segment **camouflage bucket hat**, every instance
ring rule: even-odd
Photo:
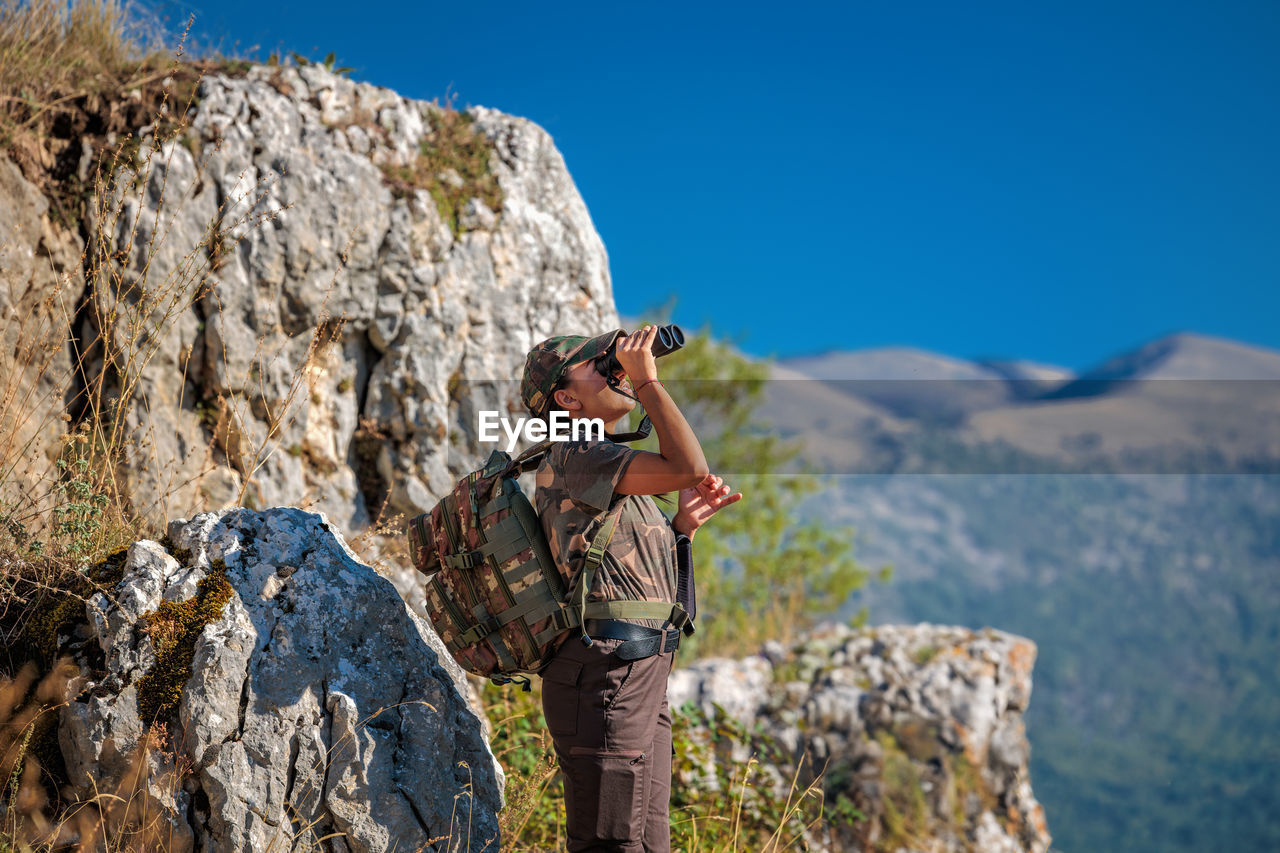
[[[571,335],[552,337],[536,345],[527,355],[521,385],[521,398],[531,414],[541,416],[547,408],[553,390],[568,368],[575,364],[594,360],[608,352],[618,337],[627,334],[622,330],[616,330],[591,338]]]

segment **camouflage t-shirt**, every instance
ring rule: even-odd
[[[570,588],[581,572],[589,545],[610,509],[623,502],[618,522],[589,592],[588,600],[638,600],[675,602],[676,598],[676,540],[669,523],[650,495],[615,495],[614,489],[629,464],[641,451],[606,440],[598,441],[554,442],[537,471],[534,503],[554,558],[569,579]],[[629,621],[660,628],[663,620],[636,620]]]

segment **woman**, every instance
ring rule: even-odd
[[[676,602],[678,547],[685,553],[698,528],[720,509],[742,498],[710,472],[697,437],[659,380],[652,348],[658,327],[649,326],[628,336],[620,331],[593,338],[566,336],[546,340],[528,353],[521,394],[531,414],[547,418],[557,408],[573,418],[600,419],[611,436],[639,401],[644,407],[659,441],[658,453],[637,450],[609,440],[553,443],[537,472],[535,504],[556,561],[571,583],[577,580],[594,537],[612,514],[617,520],[588,592],[590,601]],[[588,619],[583,635],[570,634],[543,672],[543,710],[564,779],[569,851],[668,851],[672,744],[666,688],[681,627],[658,619]],[[615,343],[621,393],[611,387],[596,365]],[[679,490],[680,498],[674,518],[669,522],[650,496]]]

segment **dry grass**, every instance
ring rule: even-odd
[[[128,767],[108,790],[96,790],[93,797],[70,805],[53,819],[42,778],[47,772],[31,749],[36,731],[62,708],[77,690],[77,667],[65,659],[36,685],[34,667],[26,667],[13,679],[0,678],[0,779],[4,780],[3,803],[0,807],[0,842],[10,849],[35,853],[57,850],[93,851],[137,851],[171,849],[174,831],[167,811],[154,795],[160,791],[175,792],[180,785],[180,774],[172,764],[151,759],[163,748],[163,735],[155,729],[146,733],[130,758]]]
[[[57,0],[1,0],[0,5],[0,91],[6,93],[0,103],[0,143],[11,144],[20,132],[37,132],[52,125],[77,99],[99,96],[121,89],[139,72],[141,47],[126,32],[120,3],[109,0],[68,4]]]
[[[215,272],[238,243],[284,209],[269,203],[270,179],[263,179],[226,199],[192,246],[174,246],[170,231],[201,185],[199,180],[171,182],[177,160],[191,148],[187,117],[201,69],[179,60],[181,48],[156,75],[164,76],[153,115],[127,126],[151,128],[144,138],[127,133],[99,159],[82,204],[85,247],[77,264],[47,271],[47,292],[21,295],[22,282],[7,280],[11,304],[0,324],[0,430],[0,545],[21,554],[92,560],[142,536],[146,522],[193,507],[169,504],[170,497],[192,494],[194,482],[215,467],[212,450],[199,471],[182,473],[157,451],[156,432],[138,428],[162,402],[149,399],[147,377],[158,371],[181,373],[184,386],[201,386],[201,376],[187,376],[192,348],[180,349],[175,328],[205,300],[210,311],[222,311]],[[52,129],[54,113],[86,117],[84,98],[107,99],[140,79],[119,69],[161,64],[155,53],[142,60],[115,3],[0,2],[0,88],[10,109],[0,111],[0,125],[14,147],[14,135]],[[241,391],[200,400],[212,441],[241,476],[238,503],[246,504],[254,478],[280,446],[296,418],[319,356],[343,334],[344,318],[330,316],[324,307],[301,356],[285,342],[259,337],[244,376],[227,376]],[[150,501],[142,506],[123,469],[125,461],[156,476]],[[269,402],[265,376],[289,376],[283,399]],[[265,410],[266,434],[244,435],[236,430]],[[0,280],[13,272],[4,255],[27,247],[0,245]],[[34,91],[19,82],[54,68]],[[345,251],[325,294],[325,305],[345,262]],[[223,374],[231,374],[223,349]],[[172,81],[187,78],[185,89]]]
[[[717,853],[779,853],[806,848],[829,831],[828,822],[836,820],[824,806],[824,775],[808,773],[807,759],[795,768],[790,778],[779,778],[775,768],[788,766],[790,757],[781,755],[776,745],[758,739],[742,725],[722,714],[707,715],[673,708],[673,739],[676,749],[670,818],[672,849]],[[562,850],[566,841],[564,801],[555,752],[541,712],[540,683],[528,693],[486,685],[481,695],[493,732],[491,745],[506,774],[506,806],[499,816],[504,850],[537,853]],[[731,751],[731,744],[746,750],[750,757],[744,762],[729,761],[720,751]]]
[[[189,98],[196,74],[190,63],[175,65],[174,54],[158,49],[160,26],[141,24],[140,17],[113,0],[0,0],[0,148],[53,202],[55,218],[68,225],[85,213],[81,205],[92,188],[88,183],[93,161],[109,148],[114,138],[148,122],[154,114],[166,120]]]
[[[3,263],[3,252],[20,253],[34,246],[0,246],[0,268],[9,301],[0,332],[0,490],[5,502],[1,544],[23,555],[70,559],[99,556],[136,537],[140,529],[123,494],[117,466],[128,445],[127,426],[141,375],[160,347],[167,325],[205,285],[205,270],[193,262],[161,275],[127,264],[133,251],[154,253],[166,235],[160,227],[139,241],[143,192],[158,173],[163,206],[178,207],[181,200],[164,199],[174,139],[183,128],[187,104],[175,104],[169,90],[161,91],[158,114],[180,114],[172,129],[144,141],[128,137],[98,159],[92,182],[87,182],[87,150],[69,151],[71,140],[110,94],[178,71],[177,60],[162,64],[157,56],[139,61],[139,45],[127,34],[120,6],[112,2],[0,1],[0,142],[42,193],[55,200],[54,213],[88,220],[89,238],[78,263],[55,264],[37,253],[37,262],[51,266],[47,273],[37,267],[33,281],[14,280],[21,266]],[[55,223],[43,241],[75,246],[74,232],[62,232]],[[65,153],[77,161],[72,175],[59,170],[59,157]],[[80,198],[74,211],[55,203]]]
[[[175,193],[169,185],[178,146],[175,139],[185,128],[180,122],[168,135],[122,145],[94,181],[92,221],[96,224],[82,257],[83,271],[64,271],[54,292],[41,301],[34,325],[20,312],[10,312],[0,327],[0,339],[13,344],[0,364],[0,492],[9,498],[2,518],[13,549],[60,558],[93,560],[138,538],[153,506],[138,506],[121,471],[124,462],[171,474],[160,490],[162,497],[188,484],[174,481],[171,461],[157,456],[153,436],[138,432],[139,416],[153,409],[145,385],[148,369],[160,354],[171,358],[178,318],[211,291],[209,243],[230,240],[233,229],[252,228],[279,211],[245,212],[233,222],[222,219],[227,208],[244,200],[229,199],[197,245],[168,270],[153,267],[179,211],[191,199],[194,183]],[[159,216],[148,217],[146,196],[158,193]],[[241,207],[253,211],[266,195],[262,187],[254,187],[259,196]],[[185,370],[190,352],[178,354],[179,365],[160,365]]]
[[[188,142],[188,111],[202,72],[198,66],[142,49],[117,3],[0,0],[0,148],[53,204],[40,240],[70,243],[80,233],[84,249],[61,263],[37,253],[35,273],[13,260],[33,246],[11,244],[12,235],[0,235],[0,594],[8,673],[19,672],[19,654],[53,660],[60,625],[83,619],[85,600],[103,587],[84,571],[139,538],[163,535],[156,520],[189,506],[165,505],[173,496],[195,494],[193,482],[214,468],[213,445],[194,477],[160,452],[153,415],[174,402],[155,399],[148,378],[158,371],[186,372],[192,352],[178,345],[174,330],[201,300],[216,300],[216,265],[238,242],[281,212],[267,202],[271,186],[264,179],[225,201],[192,246],[177,244],[172,228],[197,191],[199,181],[177,181],[179,159],[200,152]],[[87,803],[61,802],[56,767],[44,766],[30,750],[37,727],[49,727],[73,680],[56,669],[35,687],[36,672],[23,669],[0,692],[2,806],[0,848],[45,850],[69,842],[83,849],[155,849],[166,842],[146,791],[181,779],[174,761],[147,758],[165,755],[166,745],[152,739],[118,789],[100,792]],[[298,413],[314,360],[342,333],[342,319],[325,315],[295,367],[282,402],[268,408],[267,430],[243,445],[241,501]],[[208,401],[217,411],[248,418],[266,394],[260,379],[270,368],[289,374],[287,347],[259,338],[249,375],[231,378],[242,391]],[[152,498],[140,500],[128,477],[139,469],[156,477]],[[147,776],[166,766],[176,776],[170,781]]]

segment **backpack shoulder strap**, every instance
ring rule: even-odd
[[[552,443],[550,440],[545,440],[532,445],[511,461],[503,473],[505,477],[513,474],[526,472],[533,469],[536,465],[541,463],[542,458],[550,448]]]
[[[662,619],[670,621],[676,628],[683,629],[689,621],[689,617],[681,603],[621,600],[587,603],[587,597],[595,574],[601,564],[608,545],[614,533],[623,508],[623,502],[619,501],[617,509],[611,510],[594,537],[587,553],[582,570],[572,591],[570,605],[574,621],[581,632],[582,641],[589,646],[594,643],[586,631],[586,620],[596,618],[629,619]]]
[[[592,642],[586,631],[586,617],[587,597],[596,572],[601,564],[608,545],[613,535],[625,502],[620,500],[616,509],[611,509],[593,538],[586,555],[583,567],[571,594],[572,599],[571,606],[577,615],[578,626],[582,633],[583,642],[590,646]]]

